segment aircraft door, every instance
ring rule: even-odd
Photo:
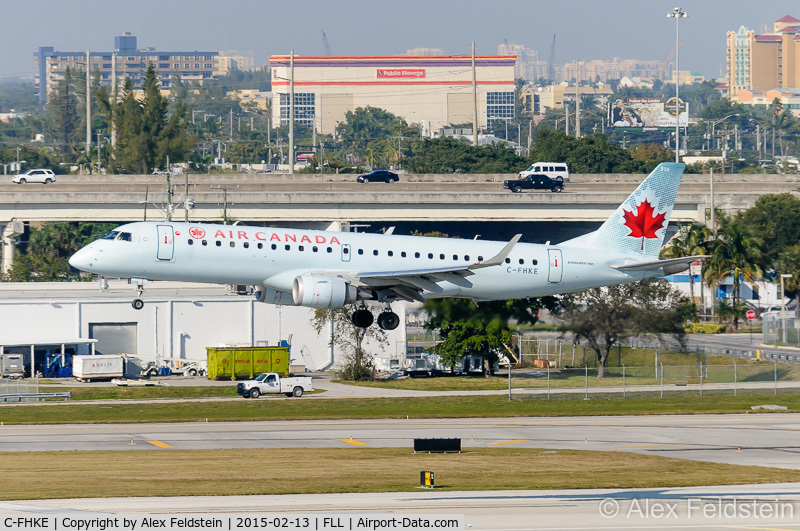
[[[548,249],[549,264],[548,275],[548,281],[551,283],[559,283],[562,281],[563,271],[563,261],[561,249]]]
[[[341,249],[341,260],[344,262],[349,262],[351,257],[351,249],[350,244],[342,244]]]
[[[173,260],[174,254],[174,238],[173,227],[170,225],[157,225],[158,237],[158,241],[157,256],[158,260],[168,261]]]

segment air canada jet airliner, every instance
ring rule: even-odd
[[[379,327],[392,331],[400,322],[390,305],[399,300],[422,302],[429,298],[458,297],[481,301],[538,297],[636,281],[683,271],[699,256],[665,260],[658,259],[685,165],[665,162],[657,167],[596,231],[555,245],[519,243],[519,233],[507,242],[439,238],[173,222],[137,222],[123,225],[75,253],[69,261],[74,268],[104,276],[128,278],[138,286],[138,297],[132,303],[135,309],[143,308],[142,296],[145,280],[170,280],[255,286],[255,295],[260,302],[326,308],[355,304],[352,320],[358,327],[369,327],[375,318],[364,302],[369,300],[384,306],[377,319]]]

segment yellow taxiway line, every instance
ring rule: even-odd
[[[346,443],[356,446],[370,446],[366,443],[349,438],[350,439],[337,439],[339,440]]]

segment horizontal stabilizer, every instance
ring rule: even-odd
[[[619,265],[611,265],[611,268],[622,271],[644,271],[664,268],[677,265],[686,264],[699,260],[702,260],[710,257],[710,255],[697,255],[671,259],[659,260],[629,264]]]

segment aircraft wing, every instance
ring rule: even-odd
[[[685,257],[651,261],[619,265],[610,265],[611,268],[622,271],[643,271],[662,268],[690,263],[699,260],[710,258],[710,255],[697,255]]]
[[[369,271],[358,272],[352,275],[358,282],[377,290],[390,290],[403,299],[424,302],[423,292],[440,293],[444,290],[438,283],[443,282],[449,282],[460,287],[469,288],[473,286],[467,277],[474,275],[473,271],[479,269],[502,264],[510,253],[522,235],[518,234],[511,239],[497,255],[487,260],[475,263],[463,263],[445,267],[397,270]]]

